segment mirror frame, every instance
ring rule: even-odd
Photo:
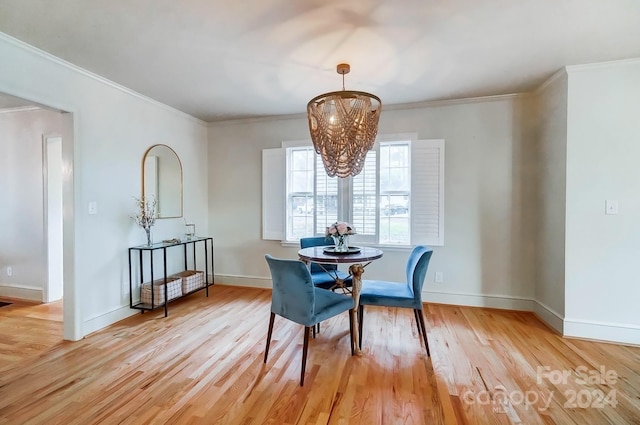
[[[149,147],[145,152],[142,159],[142,197],[145,198],[145,165],[147,158],[148,154],[155,148],[160,147],[166,148],[171,151],[177,160],[179,166],[180,176],[180,182],[179,186],[180,192],[180,210],[179,215],[166,216],[160,215],[160,212],[157,213],[157,219],[176,218],[183,217],[184,209],[184,202],[183,179],[183,169],[182,164],[180,158],[177,154],[174,149],[169,146],[165,144],[156,144]],[[160,202],[160,198],[158,201]]]

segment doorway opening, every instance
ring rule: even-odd
[[[2,273],[0,277],[0,295],[5,298],[23,300],[28,303],[39,302],[48,303],[40,307],[49,313],[52,308],[58,327],[62,321],[62,339],[73,341],[82,338],[82,325],[76,293],[74,266],[75,193],[74,184],[74,113],[0,92],[0,130],[4,137],[0,144],[4,170],[8,177],[0,192],[10,201],[1,218],[3,226],[12,230],[3,241]]]

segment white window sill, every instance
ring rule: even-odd
[[[389,245],[379,244],[361,243],[357,243],[357,246],[362,246],[378,248],[378,249],[390,251],[409,251],[413,249],[415,245]],[[289,248],[300,248],[300,243],[297,241],[281,241],[281,246]]]

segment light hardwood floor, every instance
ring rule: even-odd
[[[365,315],[362,357],[350,357],[347,313],[322,323],[321,333],[310,344],[305,387],[298,387],[303,328],[277,316],[267,365],[262,363],[269,316],[270,291],[216,285],[207,299],[202,292],[171,304],[167,319],[161,311],[136,315],[76,342],[62,342],[61,304],[41,305],[16,304],[0,308],[0,424],[387,424],[640,424],[640,348],[558,337],[531,313],[429,304],[424,307],[432,358],[428,357],[416,330],[412,310],[367,307]]]

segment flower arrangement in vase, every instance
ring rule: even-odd
[[[350,235],[356,234],[355,227],[348,223],[344,222],[337,221],[329,226],[326,231],[325,237],[330,237],[333,239],[335,246],[335,252],[348,252],[349,248],[348,244],[348,240]]]
[[[152,246],[151,233],[151,228],[155,223],[157,216],[157,200],[154,196],[147,200],[144,196],[140,198],[134,198],[136,204],[137,210],[136,214],[131,217],[135,222],[138,225],[145,231],[147,240],[147,246]]]

